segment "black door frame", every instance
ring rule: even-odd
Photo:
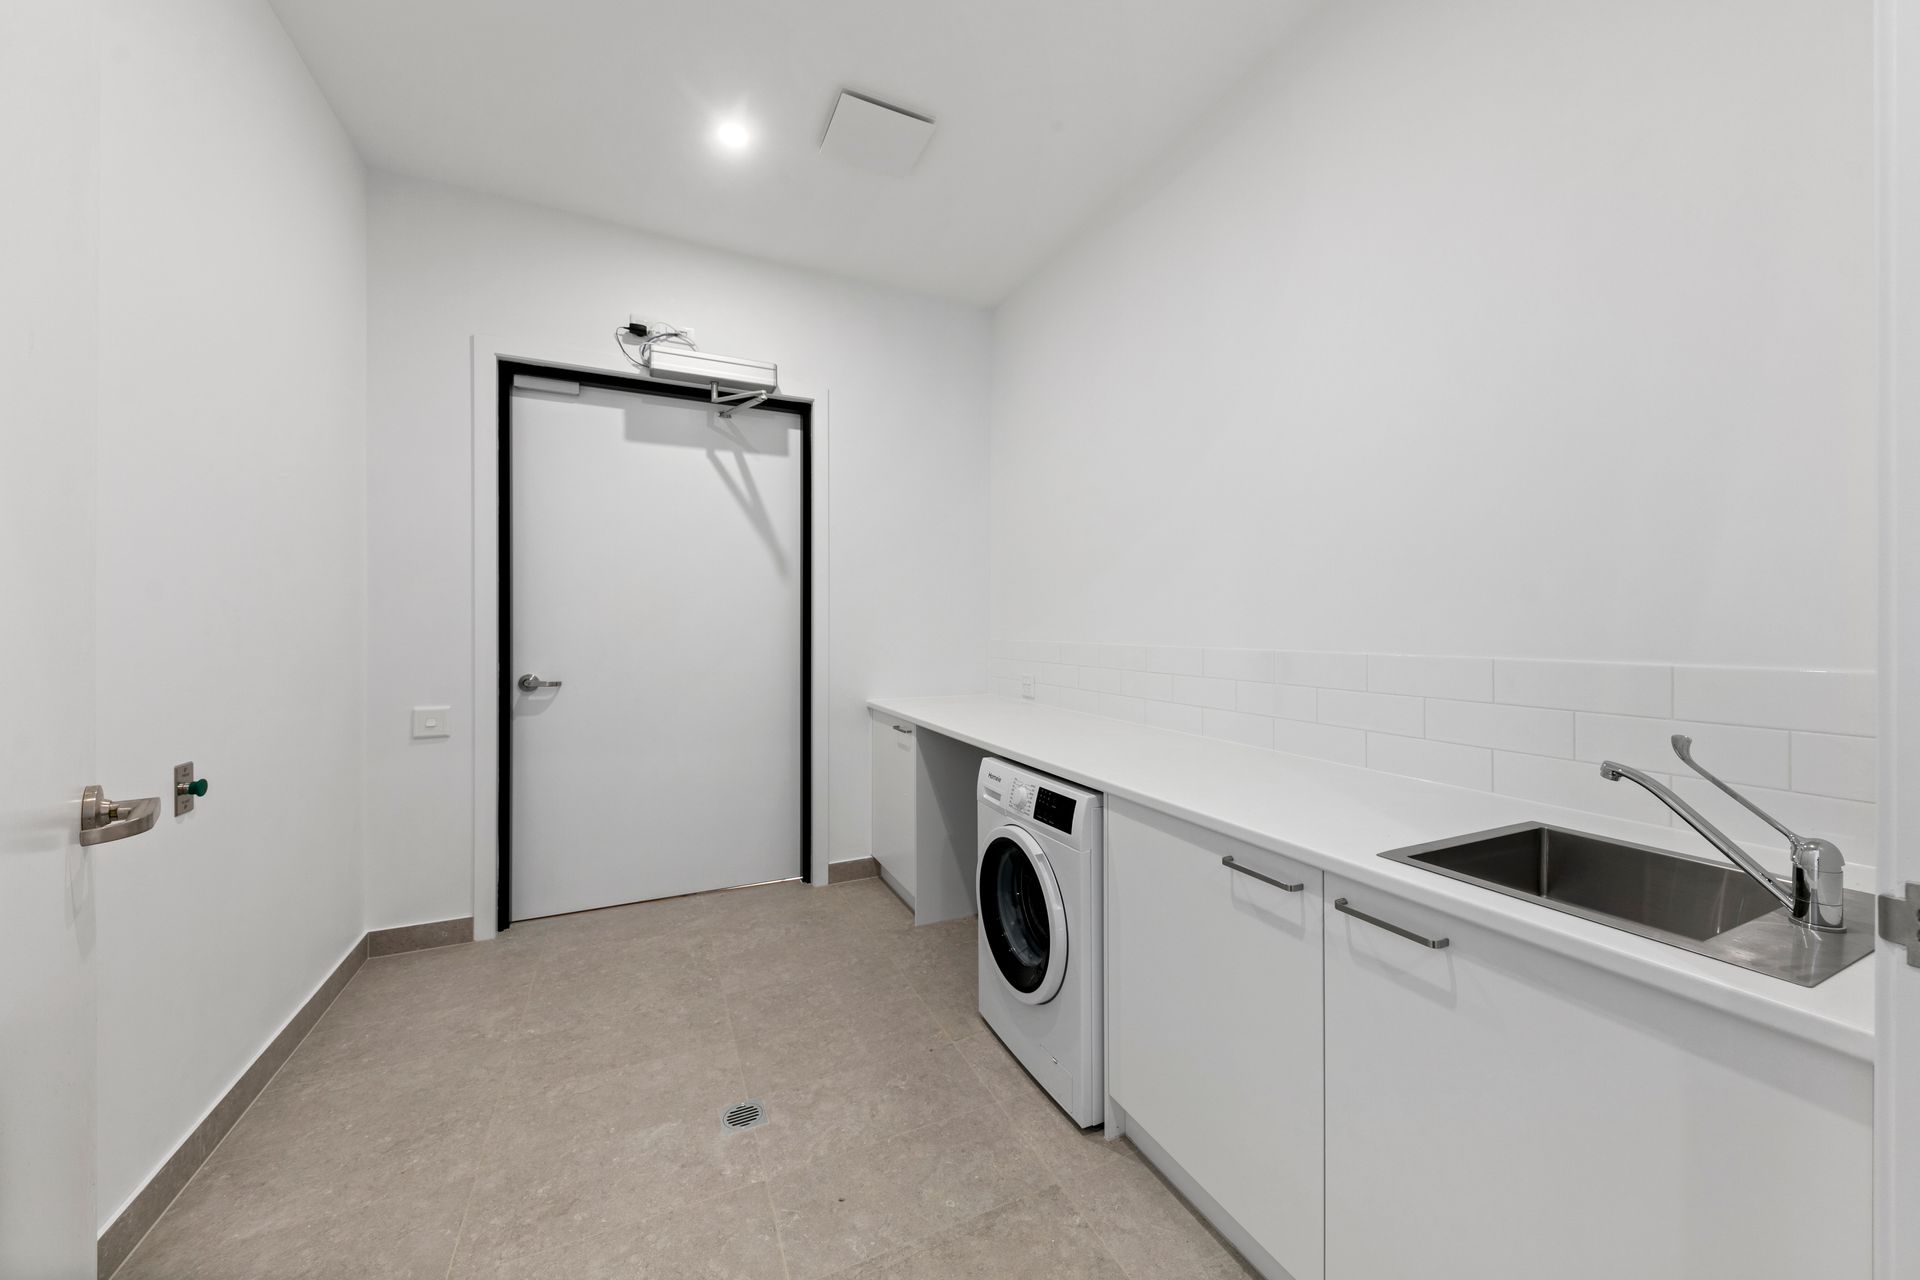
[[[511,927],[511,739],[513,684],[512,637],[511,468],[512,393],[516,376],[527,376],[606,389],[709,404],[710,389],[643,378],[501,359],[497,368],[498,424],[498,664],[496,675],[499,720],[497,780],[497,929],[504,932]],[[812,402],[774,395],[756,408],[795,415],[800,435],[802,499],[800,681],[801,842],[800,878],[810,882],[813,869],[813,724],[813,505]]]

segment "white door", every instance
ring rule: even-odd
[[[1878,13],[1883,271],[1885,388],[1881,578],[1882,640],[1880,656],[1881,830],[1877,892],[1904,900],[1908,883],[1920,883],[1920,267],[1920,0],[1878,0]],[[1913,1280],[1920,1275],[1920,966],[1920,951],[1881,943],[1876,956],[1876,1136],[1877,1140],[1876,1273],[1880,1280]]]
[[[0,426],[0,669],[7,673],[6,709],[0,713],[0,815],[0,1276],[55,1280],[89,1280],[95,1273],[93,903],[89,859],[77,845],[79,799],[92,771],[93,503],[89,482],[95,447],[97,75],[91,4],[0,5],[0,173],[0,362],[7,403]]]
[[[511,657],[503,673],[510,682],[510,912],[522,919],[800,875],[803,831],[801,750],[803,439],[793,413],[745,409],[726,421],[704,403],[584,386],[577,395],[516,389],[511,403],[509,496]],[[524,693],[525,677],[560,683]]]

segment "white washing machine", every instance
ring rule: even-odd
[[[979,931],[979,1006],[982,1017],[1026,1069],[1082,1128],[1099,1125],[1104,1116],[1103,1007],[1103,817],[1101,796],[1017,765],[988,757],[978,776],[978,852],[976,871]]]

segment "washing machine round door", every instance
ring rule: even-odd
[[[1046,856],[1032,836],[1017,826],[1002,826],[991,833],[979,863],[978,899],[981,928],[988,948],[1009,990],[1018,1000],[1037,1005],[1051,1000],[1060,989],[1068,962],[1068,927],[1060,888]]]

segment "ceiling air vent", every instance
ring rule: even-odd
[[[931,137],[935,124],[930,118],[848,91],[841,92],[821,143],[821,151],[854,166],[890,176],[903,177],[913,170]]]

